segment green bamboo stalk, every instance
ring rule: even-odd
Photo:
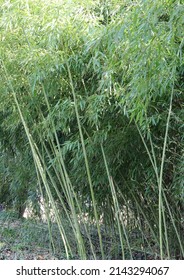
[[[119,235],[120,239],[122,254],[122,258],[125,259],[125,250],[124,239],[121,228],[120,217],[120,210],[119,205],[116,194],[113,182],[109,172],[109,168],[108,167],[107,162],[104,151],[102,144],[101,143],[101,148],[104,161],[104,162],[106,169],[107,174],[109,183],[111,189],[112,199],[113,197],[113,202],[115,210],[115,217],[117,222],[118,230]],[[123,221],[121,221],[123,226],[123,230],[126,238],[128,241],[128,237],[127,237]],[[130,248],[130,253],[132,258],[131,250]],[[129,245],[129,241],[127,244]]]
[[[11,91],[16,105],[18,111],[27,137],[29,142],[33,157],[34,160],[39,171],[40,176],[44,184],[47,194],[55,212],[56,216],[56,222],[57,220],[59,230],[62,238],[66,253],[67,259],[69,259],[69,251],[71,251],[70,247],[67,241],[66,235],[64,229],[61,224],[60,222],[58,213],[51,193],[49,188],[44,170],[39,157],[36,151],[36,145],[33,140],[26,123],[21,110],[17,97],[10,80],[8,78],[8,74],[4,63],[2,60],[2,63],[6,78]]]
[[[70,83],[71,88],[73,97],[75,110],[77,121],[79,131],[82,147],[85,163],[88,180],[90,188],[91,195],[93,206],[94,212],[97,228],[99,239],[100,246],[102,257],[103,260],[105,257],[104,252],[102,239],[100,227],[99,219],[97,211],[96,202],[93,187],[88,160],[85,146],[84,139],[81,126],[79,114],[78,110],[76,94],[74,88],[71,72],[68,63],[68,61],[66,61],[66,64],[69,77]]]
[[[163,242],[162,225],[162,218],[163,206],[162,195],[163,189],[162,185],[163,177],[163,173],[165,158],[167,141],[168,137],[168,133],[170,120],[172,109],[172,105],[174,89],[174,85],[172,88],[170,99],[170,102],[168,114],[166,125],[166,127],[164,141],[162,153],[161,166],[160,165],[159,183],[159,220],[159,229],[160,247],[160,251],[161,259],[163,259]]]

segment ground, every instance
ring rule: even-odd
[[[49,246],[49,241],[46,236],[41,235],[39,236],[40,230],[38,226],[30,221],[18,220],[3,221],[0,221],[0,260],[48,260],[59,259],[53,255]],[[43,232],[44,235],[44,229]]]
[[[56,245],[54,249],[50,241],[50,237],[47,223],[45,223],[35,219],[18,219],[15,214],[3,212],[0,212],[0,260],[57,260],[66,259],[65,251],[56,225],[52,224],[52,237]],[[105,246],[105,253],[106,259],[122,259],[122,255],[120,249],[119,242],[114,242],[110,236],[108,236],[107,231],[103,228],[102,233]],[[158,249],[155,246],[155,253],[149,251],[145,252],[137,249],[140,245],[141,239],[133,231],[131,238],[135,247],[132,250],[132,255],[134,260],[149,259],[159,259]],[[94,230],[92,234],[92,240],[98,260],[101,258],[97,232]],[[74,253],[71,259],[79,259],[77,252],[77,248],[72,236],[70,237],[71,230],[68,226],[68,236]],[[90,247],[86,238],[86,248],[89,248],[89,252],[86,259],[93,259],[90,253]],[[129,259],[129,251],[127,251],[126,259]]]

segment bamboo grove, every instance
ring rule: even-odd
[[[42,199],[45,207],[53,251],[56,246],[52,233],[52,221],[57,224],[63,249],[68,259],[73,257],[75,250],[81,259],[112,258],[132,259],[134,249],[147,252],[162,259],[184,258],[184,91],[184,62],[183,58],[184,42],[184,6],[181,1],[163,0],[116,1],[112,0],[60,1],[26,0],[4,1],[0,0],[0,7],[0,203],[4,203],[8,209],[13,209],[22,215],[27,205],[31,205],[35,216],[40,217],[40,206],[38,202]],[[136,231],[138,235],[137,240],[132,236]]]

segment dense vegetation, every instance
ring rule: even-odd
[[[105,248],[107,240],[103,233],[108,230],[108,238],[118,252],[120,258],[132,258],[134,250],[143,251],[146,259],[147,252],[162,259],[184,258],[184,95],[184,63],[183,59],[184,39],[184,5],[179,1],[164,0],[130,1],[100,0],[92,1],[26,0],[6,1],[0,0],[0,7],[0,145],[0,201],[9,209],[15,209],[21,218],[26,207],[31,205],[35,216],[40,217],[40,202],[44,203],[49,228],[51,219],[57,223],[67,258],[73,257],[75,248],[70,241],[65,223],[69,223],[77,248],[79,258],[99,257],[105,259],[107,255]],[[131,235],[136,231],[137,241]],[[97,235],[94,246],[93,234]],[[51,229],[50,237],[54,247]]]

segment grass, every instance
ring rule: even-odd
[[[56,223],[52,223],[51,230],[53,243],[54,241],[55,249],[54,253],[50,239],[50,234],[47,223],[32,219],[18,219],[15,217],[15,213],[2,213],[0,217],[1,230],[0,231],[1,242],[0,247],[0,259],[20,259],[24,260],[29,259],[59,259],[59,260],[68,258],[65,252],[65,248],[60,238],[60,234]],[[105,253],[107,259],[118,259],[122,258],[122,252],[118,234],[111,233],[110,229],[102,227],[101,231]],[[132,258],[132,253],[134,258],[145,258],[145,254],[138,249],[141,243],[140,231],[132,231],[131,238],[133,246],[131,254],[128,247],[126,245],[123,252],[125,258]],[[68,233],[67,238],[72,248],[76,253],[69,256],[69,259],[81,259],[76,241],[73,237],[71,227],[65,219],[64,223],[65,229]],[[95,259],[101,259],[101,254],[100,247],[98,244],[98,232],[95,226],[88,221],[87,223],[91,233],[91,241],[93,244],[96,255]],[[94,259],[94,257],[91,253],[90,245],[83,225],[80,228],[86,248],[87,259]],[[154,259],[157,255],[147,250],[146,255],[149,259]]]

